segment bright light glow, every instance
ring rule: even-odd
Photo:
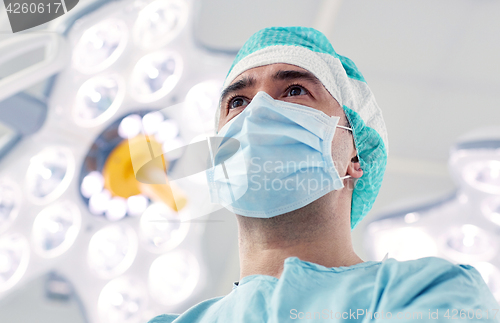
[[[192,87],[186,96],[185,109],[184,108],[185,118],[191,122],[186,123],[186,124],[193,129],[190,130],[206,132],[214,129],[215,123],[215,113],[219,103],[220,94],[222,89],[222,81],[210,80],[198,84]],[[193,120],[199,121],[197,122],[192,122]],[[201,122],[201,130],[199,124]]]
[[[177,148],[181,148],[183,146],[183,142],[179,137],[168,140],[166,140],[162,145],[162,151],[164,152],[164,156],[169,160],[173,160],[177,159],[181,157],[183,152],[182,149],[177,150]]]
[[[35,249],[41,256],[49,258],[58,256],[64,253],[72,246],[78,235],[81,225],[81,215],[77,206],[71,202],[67,201],[61,203],[55,204],[45,208],[38,214],[34,221],[33,228],[33,238]]]
[[[472,264],[479,272],[492,293],[497,301],[500,302],[500,270],[496,267],[490,263],[486,262],[480,262],[478,263],[474,263]]]
[[[113,197],[109,202],[108,207],[105,214],[106,218],[111,221],[117,221],[125,217],[125,216],[127,212],[127,204],[126,199],[125,199],[121,197]]]
[[[38,154],[31,158],[26,177],[27,187],[28,191],[35,202],[42,203],[47,203],[56,199],[66,190],[73,177],[75,169],[75,163],[73,155],[69,149],[61,147],[50,147],[44,149]]]
[[[133,262],[136,256],[137,250],[137,237],[134,230],[130,226],[124,225],[110,225],[100,230],[93,235],[89,244],[87,259],[90,267],[99,277],[109,279],[125,272]]]
[[[175,38],[183,28],[187,20],[188,13],[188,9],[185,1],[181,0],[158,0],[153,2],[141,10],[134,26],[133,36],[138,45],[144,48],[158,48],[163,46]]]
[[[174,305],[185,301],[193,292],[199,281],[200,275],[200,267],[196,258],[190,253],[184,250],[178,250],[161,256],[154,261],[151,266],[149,272],[149,279],[148,284],[152,297],[159,302],[165,305]]]
[[[141,321],[143,312],[147,307],[148,296],[145,286],[139,281],[129,278],[121,277],[111,281],[105,285],[100,294],[98,300],[98,310],[101,321],[108,323],[136,323]]]
[[[143,128],[146,134],[149,135],[155,134],[159,129],[161,124],[164,120],[164,116],[161,112],[155,111],[156,112],[151,112],[145,115],[142,119],[143,124]]]
[[[127,213],[131,216],[137,216],[142,215],[148,206],[149,205],[149,201],[147,197],[143,195],[137,195],[133,196],[130,196],[127,200]]]
[[[488,232],[474,225],[466,224],[459,227],[453,227],[444,234],[442,238],[443,250],[447,255],[458,261],[464,262],[488,260],[495,256],[497,248],[496,239]]]
[[[150,102],[158,100],[168,94],[176,85],[182,73],[182,61],[179,55],[172,52],[162,50],[157,52],[152,53],[145,56],[138,61],[131,75],[131,87],[132,95],[140,102]]]
[[[487,218],[494,223],[498,225],[500,225],[500,197],[496,196],[494,196],[484,200],[481,204],[481,209],[486,218]]]
[[[382,259],[388,252],[390,257],[402,261],[415,259],[430,256],[436,256],[438,251],[436,244],[430,235],[421,229],[412,227],[404,227],[396,229],[373,230],[373,246],[376,259]]]
[[[73,57],[73,67],[83,73],[88,74],[99,72],[113,64],[123,52],[126,46],[128,36],[127,28],[124,22],[114,19],[107,19],[86,30],[75,47]]]
[[[169,207],[162,203],[157,203],[150,205],[141,217],[140,224],[140,234],[142,239],[145,243],[145,246],[149,251],[158,253],[170,250],[178,246],[185,238],[189,229],[189,222],[181,222],[183,212],[176,212]]]
[[[204,185],[202,186],[207,187],[208,185],[206,172],[201,172],[194,174],[187,177],[188,180],[199,185]],[[208,141],[207,141],[211,134],[201,134],[196,136],[188,143],[190,144],[197,143],[195,142],[205,141],[208,146]]]
[[[126,139],[134,138],[136,136],[140,133],[141,133],[142,127],[142,119],[139,115],[135,114],[132,114],[122,119],[122,120],[119,125],[118,130],[118,135],[123,138]]]
[[[406,223],[410,224],[418,221],[420,217],[418,213],[413,212],[405,215],[404,219]]]
[[[23,276],[27,268],[30,254],[28,240],[19,234],[11,234],[6,236],[2,236],[0,239],[0,292],[6,291],[14,286]]]
[[[76,98],[76,102],[73,111],[73,115],[76,123],[81,126],[86,127],[92,127],[103,123],[116,113],[123,100],[125,93],[125,85],[121,76],[117,75],[111,75],[107,76],[99,76],[92,78],[84,83],[78,91]]]
[[[487,161],[480,161],[472,162],[466,165],[463,170],[463,175],[466,182],[474,188],[481,191],[492,194],[500,194],[500,161],[496,160],[489,160]]]
[[[82,195],[87,198],[89,198],[95,194],[100,193],[102,190],[104,186],[104,179],[101,173],[97,171],[93,171],[86,175],[82,181],[81,187],[80,187]]]
[[[457,197],[459,203],[461,204],[465,204],[467,203],[469,199],[467,195],[464,193],[460,193]]]
[[[158,129],[155,135],[155,139],[159,142],[164,142],[176,138],[179,133],[179,128],[177,124],[174,120],[170,119],[168,119],[164,121],[158,126]]]
[[[21,192],[17,184],[10,180],[4,179],[0,179],[0,233],[6,230],[15,219],[17,217],[21,203]]]
[[[108,208],[111,198],[111,193],[107,190],[105,189],[100,192],[91,196],[89,200],[89,208],[90,212],[96,215],[102,215]]]

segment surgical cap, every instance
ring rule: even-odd
[[[351,211],[351,230],[355,227],[371,209],[380,189],[387,162],[388,150],[388,143],[386,127],[380,110],[371,91],[362,75],[353,62],[348,58],[337,54],[328,40],[322,33],[312,28],[298,27],[273,27],[263,29],[252,35],[239,51],[230,69],[223,85],[224,90],[239,75],[248,69],[276,63],[284,63],[294,65],[305,69],[314,74],[343,108],[351,126],[358,158],[364,175],[355,182],[352,198]],[[220,114],[220,103],[216,113],[216,128],[217,130]]]

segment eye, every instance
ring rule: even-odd
[[[248,104],[248,100],[242,97],[235,97],[231,99],[230,99],[228,103],[228,108],[229,110],[238,108],[244,106]]]
[[[295,96],[304,95],[308,93],[302,86],[297,85],[293,85],[289,87],[287,91],[288,92],[288,96]]]

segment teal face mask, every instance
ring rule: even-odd
[[[332,140],[337,127],[349,129],[338,125],[339,117],[331,117],[320,111],[306,106],[275,100],[265,92],[260,92],[255,95],[250,104],[219,131],[220,143],[212,150],[212,168],[207,171],[207,178],[210,189],[211,201],[222,205],[236,214],[249,217],[268,218],[298,209],[312,202],[329,192],[343,188],[343,179],[350,176],[340,177],[332,159],[331,148]],[[233,138],[239,141],[240,147],[237,153],[228,158],[235,151]]]

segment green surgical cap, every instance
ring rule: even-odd
[[[352,199],[351,212],[351,229],[355,227],[371,209],[380,189],[387,162],[388,150],[387,132],[381,111],[377,104],[373,95],[364,78],[355,65],[349,58],[337,54],[328,40],[322,33],[312,28],[298,27],[273,27],[263,29],[252,35],[239,51],[229,71],[223,86],[224,90],[238,75],[251,68],[277,63],[284,63],[294,65],[305,69],[314,74],[343,108],[353,130],[353,135],[359,161],[364,175],[355,182]],[[216,114],[216,130],[220,114],[220,104]]]

